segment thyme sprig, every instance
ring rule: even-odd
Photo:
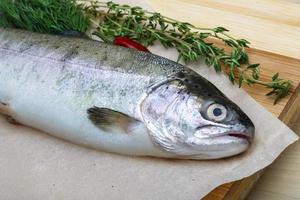
[[[233,84],[236,79],[240,87],[245,83],[249,85],[260,84],[272,90],[266,95],[275,95],[275,103],[281,98],[288,94],[291,85],[291,81],[280,79],[278,73],[274,75],[272,79],[268,82],[260,80],[259,64],[250,64],[246,50],[250,43],[244,39],[237,39],[229,35],[227,29],[223,27],[209,28],[204,28],[196,27],[189,23],[183,22],[164,16],[159,13],[146,11],[140,7],[126,5],[122,5],[111,2],[93,2],[85,8],[86,12],[95,17],[100,17],[101,19],[94,34],[98,36],[105,41],[112,41],[117,36],[126,36],[139,42],[146,46],[152,45],[158,40],[165,48],[175,48],[178,52],[178,60],[183,60],[186,62],[194,62],[203,59],[208,66],[213,66],[216,72],[223,71],[227,73],[230,80]],[[229,51],[224,50],[207,41],[210,38],[220,40],[224,44],[229,47]]]

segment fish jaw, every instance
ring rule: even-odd
[[[229,127],[207,126],[208,127],[199,128],[195,133],[193,137],[188,138],[186,142],[194,148],[203,153],[207,156],[207,159],[215,159],[228,157],[240,154],[248,150],[252,143],[254,138],[254,127],[246,127],[239,124],[234,126]],[[193,157],[196,158],[200,156],[194,155]]]
[[[248,150],[250,146],[250,143],[246,140],[240,138],[229,136],[225,135],[227,136],[220,136],[219,138],[211,139],[208,141],[206,141],[206,144],[210,144],[210,147],[214,147],[214,149],[210,148],[210,149],[201,148],[201,153],[197,153],[193,155],[189,156],[189,159],[202,160],[207,160],[225,158],[230,157],[241,154],[242,153]],[[198,138],[194,138],[188,141],[188,143],[196,146],[199,147],[199,145]],[[223,141],[224,145],[220,145],[220,141]],[[202,139],[201,143],[203,144],[204,141]],[[219,145],[213,145],[214,143]]]
[[[254,135],[255,131],[254,126],[249,126],[247,127],[241,124],[237,124],[230,126],[231,125],[225,126],[223,124],[223,126],[216,124],[212,125],[210,125],[202,127],[199,127],[196,131],[194,135],[196,137],[202,139],[212,138],[224,136],[229,136],[238,138],[243,139],[251,143],[254,138]]]

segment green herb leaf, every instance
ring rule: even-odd
[[[276,73],[276,74],[272,76],[272,81],[274,81],[278,79],[279,75],[279,73]]]
[[[218,33],[230,31],[223,27],[217,27],[212,30],[216,33]]]
[[[239,87],[241,87],[244,80],[244,79],[243,75],[240,75],[239,80]]]
[[[247,69],[253,69],[257,68],[260,64],[252,64],[248,66],[247,65]]]

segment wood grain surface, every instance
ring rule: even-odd
[[[201,27],[210,27],[223,26],[229,29],[232,35],[249,40],[252,48],[249,49],[250,59],[253,63],[261,63],[261,76],[262,80],[269,80],[274,73],[279,72],[282,78],[288,79],[293,81],[293,87],[289,96],[285,98],[275,105],[273,105],[273,99],[264,95],[268,90],[262,86],[243,86],[244,89],[256,100],[277,117],[282,113],[281,118],[283,120],[291,126],[292,120],[286,119],[284,114],[287,110],[282,112],[300,80],[300,5],[298,1],[281,1],[259,0],[242,1],[234,0],[230,1],[212,0],[166,0],[162,1],[158,0],[147,0],[156,11],[168,16],[182,21],[186,21]],[[249,197],[249,199],[300,199],[300,186],[299,167],[300,153],[300,144],[298,142],[282,154],[278,160],[266,170],[267,172],[263,176]],[[215,189],[204,199],[209,200],[232,199],[243,199],[251,187],[260,176],[260,172],[250,177],[233,183],[224,184]],[[291,106],[288,110],[292,110]],[[297,177],[294,173],[298,173]]]
[[[251,0],[246,1],[238,0],[200,0],[148,0],[151,6],[157,11],[163,14],[176,19],[189,22],[199,27],[210,27],[223,26],[230,30],[233,36],[244,38],[252,42],[252,47],[258,49],[283,55],[296,58],[300,58],[300,4],[291,1]]]

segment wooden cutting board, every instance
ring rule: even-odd
[[[293,86],[291,93],[277,104],[273,106],[273,99],[265,96],[267,89],[261,86],[255,86],[251,87],[247,86],[243,87],[249,94],[267,109],[288,125],[292,125],[293,117],[296,111],[295,110],[300,103],[298,95],[300,87],[297,89],[298,93],[295,92],[300,79],[300,4],[287,1],[270,1],[266,0],[256,1],[252,0],[248,1],[239,1],[203,0],[199,1],[195,0],[147,0],[156,11],[168,16],[182,21],[186,21],[200,27],[210,27],[223,26],[231,30],[233,36],[249,40],[252,44],[249,50],[250,61],[261,64],[261,76],[262,80],[269,80],[275,72],[279,72],[282,78],[292,80]],[[203,199],[207,200],[243,199],[260,176],[261,172],[239,181],[222,185],[214,190]],[[294,92],[294,96],[291,97]]]

